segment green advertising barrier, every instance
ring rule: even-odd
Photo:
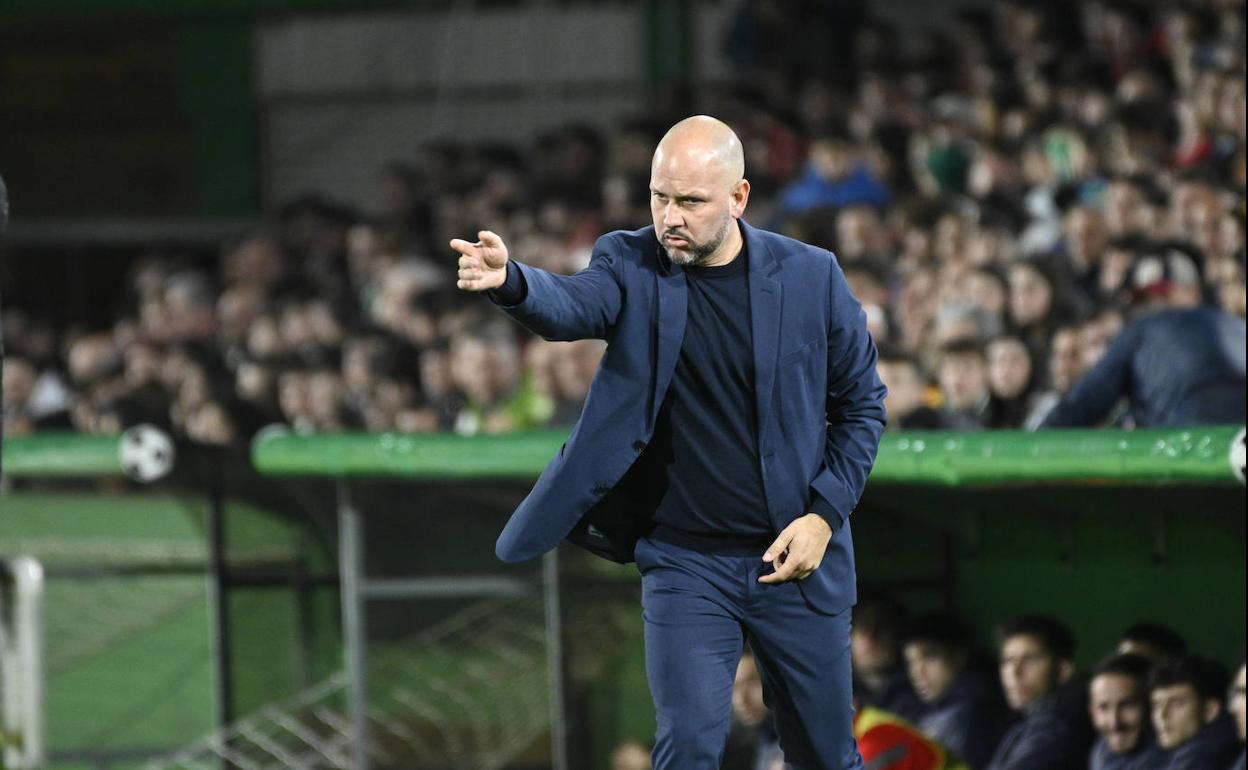
[[[1237,425],[1186,429],[1115,430],[995,431],[973,433],[915,432],[885,435],[871,478],[872,482],[949,486],[1054,483],[1090,483],[1227,484],[1242,483],[1243,428]],[[531,478],[539,474],[567,437],[563,432],[536,432],[510,435],[466,437],[450,434],[266,434],[253,443],[253,465],[265,475],[326,475],[342,477],[465,478]],[[1232,455],[1235,445],[1240,447],[1238,476]]]
[[[1243,427],[1220,426],[1186,429],[1112,430],[996,431],[965,433],[924,431],[884,435],[871,478],[873,482],[948,486],[1053,483],[1109,483],[1220,484],[1243,483]],[[524,479],[537,476],[567,437],[559,430],[502,435],[465,437],[453,434],[321,434],[267,433],[257,438],[252,447],[252,463],[264,475],[310,475],[352,477]],[[12,478],[88,477],[146,474],[168,463],[163,453],[172,447],[158,434],[139,427],[119,436],[97,436],[69,433],[51,433],[6,439],[3,449],[3,472]]]
[[[120,456],[120,436],[94,436],[70,433],[49,433],[16,438],[6,438],[3,447],[3,471],[6,476],[17,478],[72,476],[89,477],[123,475]]]
[[[173,467],[175,456],[174,444],[166,433],[149,425],[138,425],[119,435],[91,435],[68,432],[53,432],[6,438],[1,449],[3,454],[0,469],[7,478],[94,478],[127,476],[135,480],[149,482],[165,476]]]

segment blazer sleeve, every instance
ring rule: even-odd
[[[1048,414],[1041,427],[1046,428],[1068,428],[1092,426],[1104,419],[1120,398],[1129,395],[1131,389],[1132,363],[1138,344],[1140,323],[1128,327],[1111,342],[1102,358]]]
[[[605,339],[616,321],[623,299],[622,279],[620,273],[620,244],[616,238],[606,234],[596,241],[590,263],[585,269],[572,276],[559,275],[517,262],[510,262],[518,273],[518,280],[509,276],[508,285],[504,290],[489,293],[489,298],[502,310],[531,331],[548,340],[565,341],[589,338]]]
[[[834,531],[840,530],[859,500],[876,456],[885,421],[883,402],[886,390],[876,372],[877,350],[867,330],[866,317],[858,301],[852,296],[842,271],[833,257],[830,274],[830,303],[828,337],[828,389],[826,402],[827,432],[823,466],[811,483],[811,511],[825,518]]]

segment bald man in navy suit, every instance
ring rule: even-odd
[[[661,140],[653,157],[650,196],[653,226],[599,238],[588,267],[574,276],[559,276],[511,260],[500,236],[484,230],[476,242],[450,241],[459,258],[458,288],[482,293],[524,326],[548,340],[603,339],[609,344],[575,429],[501,532],[495,551],[506,562],[536,558],[566,538],[606,558],[636,563],[642,575],[647,671],[659,723],[653,757],[656,770],[718,770],[730,724],[731,691],[737,662],[747,639],[755,656],[788,764],[803,770],[840,770],[863,767],[852,733],[849,615],[857,596],[849,520],[874,460],[884,423],[884,388],[876,374],[876,350],[861,312],[832,253],[748,225],[742,220],[750,193],[740,141],[726,124],[699,115],[677,123]]]

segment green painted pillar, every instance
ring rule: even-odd
[[[693,80],[695,64],[693,11],[690,0],[646,0],[644,7],[644,29],[647,67],[646,80],[652,92],[668,87],[690,84]]]
[[[179,62],[183,108],[192,127],[195,158],[196,212],[205,216],[244,216],[259,213],[259,182],[257,120],[252,83],[251,21],[246,15],[228,17],[192,17],[182,24]]]

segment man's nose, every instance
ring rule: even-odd
[[[663,222],[665,226],[671,227],[683,224],[683,220],[680,215],[680,211],[674,202],[669,202],[664,209]]]

